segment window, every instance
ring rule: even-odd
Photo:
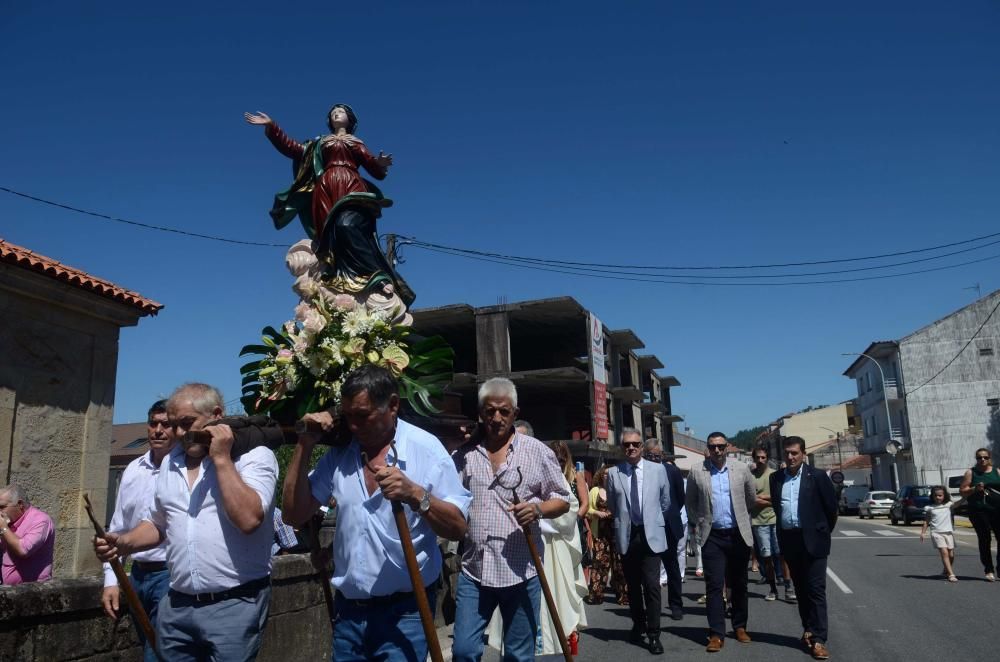
[[[872,388],[871,380],[871,376],[870,372],[865,374],[866,386],[866,390],[867,392],[871,392]]]
[[[993,347],[980,347],[979,350],[979,356],[994,356]]]
[[[857,391],[859,396],[862,396],[864,393],[864,387],[863,378],[859,377],[858,379],[857,377]]]
[[[992,409],[996,409],[1000,408],[1000,398],[987,398],[987,406]]]

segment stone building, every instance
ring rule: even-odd
[[[681,385],[675,377],[656,374],[664,366],[655,355],[636,353],[645,346],[631,329],[610,330],[571,296],[476,308],[463,304],[414,310],[414,331],[422,335],[441,335],[456,351],[454,380],[449,389],[455,396],[455,408],[448,413],[475,419],[477,385],[494,376],[508,377],[518,386],[520,417],[531,422],[539,439],[567,441],[576,459],[583,460],[591,471],[608,459],[620,457],[619,432],[624,426],[641,429],[645,437],[657,437],[669,453],[673,447],[673,423],[681,418],[671,414],[670,388]]]
[[[82,493],[89,493],[99,518],[105,512],[119,332],[122,327],[135,326],[141,317],[156,314],[163,306],[136,293],[0,239],[0,371],[0,484],[15,482],[24,487],[34,504],[50,514],[56,524],[55,577],[65,577],[97,572],[99,568],[91,547],[93,531],[82,505]]]
[[[781,437],[799,436],[806,442],[806,454],[812,455],[823,449],[835,449],[839,459],[848,459],[858,454],[853,432],[860,426],[859,418],[855,415],[855,401],[848,401],[834,405],[812,408],[795,413],[787,414],[768,425],[754,440],[754,446],[767,446],[772,459],[780,460],[783,452]]]
[[[946,484],[949,477],[960,475],[973,464],[974,449],[993,443],[995,451],[1000,427],[1000,294],[998,290],[898,340],[875,341],[842,373],[856,382],[855,408],[862,420],[863,438],[861,452],[872,456],[874,486],[880,489],[896,489],[892,456],[886,453],[887,442],[894,439],[901,447],[894,458],[900,484]]]

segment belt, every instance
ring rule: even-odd
[[[270,585],[270,576],[266,576],[222,591],[197,594],[188,594],[174,589],[170,589],[170,593],[200,603],[205,603],[218,602],[234,598],[255,596],[261,590]]]
[[[133,560],[133,567],[134,567],[145,572],[159,572],[167,569],[167,565],[165,561],[158,561],[146,562]]]
[[[379,607],[383,607],[399,603],[415,597],[413,591],[402,591],[383,596],[375,596],[363,599],[354,599],[348,598],[339,591],[336,592],[336,598],[352,606],[363,608]]]

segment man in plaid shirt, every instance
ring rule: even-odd
[[[453,652],[455,662],[479,661],[483,652],[483,634],[497,606],[503,620],[505,660],[533,660],[539,617],[540,584],[522,527],[528,527],[538,551],[544,550],[537,520],[561,516],[569,510],[569,490],[553,451],[535,438],[515,432],[513,423],[518,413],[516,388],[510,380],[494,377],[479,388],[479,438],[471,440],[456,452],[455,461],[463,484],[473,495],[464,542],[461,573],[458,580]],[[521,481],[516,490],[521,502],[514,506],[510,488],[518,484],[520,470]]]

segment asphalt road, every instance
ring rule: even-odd
[[[984,582],[973,530],[957,529],[956,571],[960,581],[953,585],[942,579],[939,557],[929,541],[919,543],[920,526],[893,526],[886,520],[861,520],[855,516],[844,516],[837,522],[829,568],[839,581],[828,576],[827,589],[829,611],[831,660],[913,661],[959,659],[990,660],[1000,657],[993,640],[1000,621],[1000,583]],[[781,601],[765,602],[766,586],[751,583],[749,630],[754,643],[741,644],[728,635],[723,650],[710,658],[752,661],[811,660],[798,643],[802,630],[795,605]],[[578,661],[591,661],[656,659],[645,650],[625,641],[630,625],[627,608],[607,604],[587,607],[589,626],[580,634]],[[685,618],[678,622],[662,618],[664,660],[704,660],[707,628],[704,606],[695,603],[705,584],[690,569],[684,585]],[[497,652],[488,648],[483,660],[501,660]],[[543,660],[562,660],[561,656],[546,656]]]

